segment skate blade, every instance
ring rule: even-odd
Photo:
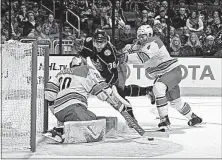
[[[167,125],[169,126],[165,126],[159,127],[160,128],[156,130],[164,130],[166,132],[170,132],[172,130],[171,126]]]
[[[204,125],[208,123],[206,122],[200,122],[202,123],[198,123],[192,126],[189,127],[199,127]]]

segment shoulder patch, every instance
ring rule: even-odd
[[[92,40],[92,37],[88,37],[87,39],[86,37],[86,42],[88,42]]]
[[[107,56],[111,55],[111,51],[108,49],[104,51],[104,54]]]

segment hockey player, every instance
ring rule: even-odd
[[[105,31],[98,28],[95,32],[94,37],[89,37],[85,39],[84,45],[80,53],[82,57],[90,57],[91,60],[96,69],[97,69],[108,84],[116,86],[119,93],[124,99],[126,95],[127,96],[140,96],[149,94],[150,92],[151,87],[142,87],[135,85],[133,85],[125,86],[126,76],[126,72],[127,72],[123,62],[125,60],[120,60],[121,55],[117,52],[114,46],[109,42],[109,38]],[[127,112],[131,115],[131,117],[135,119],[132,108],[130,107],[126,108]]]
[[[70,62],[70,67],[60,71],[54,78],[50,79],[45,90],[45,99],[50,102],[52,111],[58,121],[62,122],[73,121],[87,121],[96,120],[97,118],[95,114],[87,109],[88,99],[89,95],[96,95],[101,101],[107,101],[111,105],[117,110],[120,111],[126,105],[130,106],[130,104],[124,100],[121,96],[117,96],[109,86],[100,75],[98,71],[87,64],[85,59],[77,55],[73,57],[71,64]],[[62,133],[62,128],[55,128],[49,132],[53,134],[58,134],[58,130],[60,133],[60,138]]]
[[[89,56],[91,60],[96,69],[98,70],[100,74],[105,80],[108,84],[116,86],[119,93],[124,99],[125,97],[123,87],[120,87],[118,83],[118,67],[119,63],[116,56],[117,53],[114,46],[109,42],[109,38],[105,31],[103,30],[97,29],[95,32],[94,37],[89,37],[85,40],[83,48],[79,54],[85,58]],[[133,112],[131,107],[127,107],[129,108],[126,108],[131,117],[135,119]]]
[[[156,100],[156,104],[160,119],[160,124],[159,122],[158,127],[162,128],[169,128],[171,124],[168,115],[168,110],[167,105],[169,101],[171,106],[179,111],[183,115],[188,119],[188,125],[193,126],[202,122],[202,119],[192,112],[192,110],[190,106],[187,102],[183,102],[180,96],[180,92],[179,83],[181,82],[182,76],[181,68],[179,64],[177,59],[170,57],[169,53],[161,40],[157,37],[153,35],[153,29],[148,25],[143,25],[138,28],[137,33],[137,39],[138,41],[134,44],[129,44],[124,48],[124,52],[128,54],[128,61],[137,64],[143,64],[146,71],[150,76],[156,78],[153,86],[153,90]]]

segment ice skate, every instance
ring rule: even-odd
[[[53,140],[59,143],[63,143],[64,142],[64,138],[62,138],[62,132],[60,132],[61,130],[61,128],[58,128],[54,127],[53,129],[48,131],[48,132],[42,135]]]
[[[191,116],[193,118],[189,120],[188,123],[189,126],[194,126],[198,124],[201,124],[202,123],[202,119],[195,114],[193,112]]]
[[[166,131],[170,131],[171,129],[170,125],[171,125],[168,115],[166,116],[165,117],[160,119],[160,124],[159,122],[158,126],[160,129],[164,129]]]

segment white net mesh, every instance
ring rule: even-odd
[[[2,45],[2,57],[1,55],[2,63],[2,92],[1,96],[2,100],[2,145],[3,149],[30,149],[31,125],[31,95],[32,65],[32,54],[38,54],[33,52],[32,47],[33,47],[32,43],[17,43],[10,43]],[[37,77],[38,86],[37,89],[37,120],[36,124],[37,134],[37,141],[43,131],[44,117],[44,68],[38,68]],[[39,49],[38,59],[38,63],[44,63],[44,49]]]

